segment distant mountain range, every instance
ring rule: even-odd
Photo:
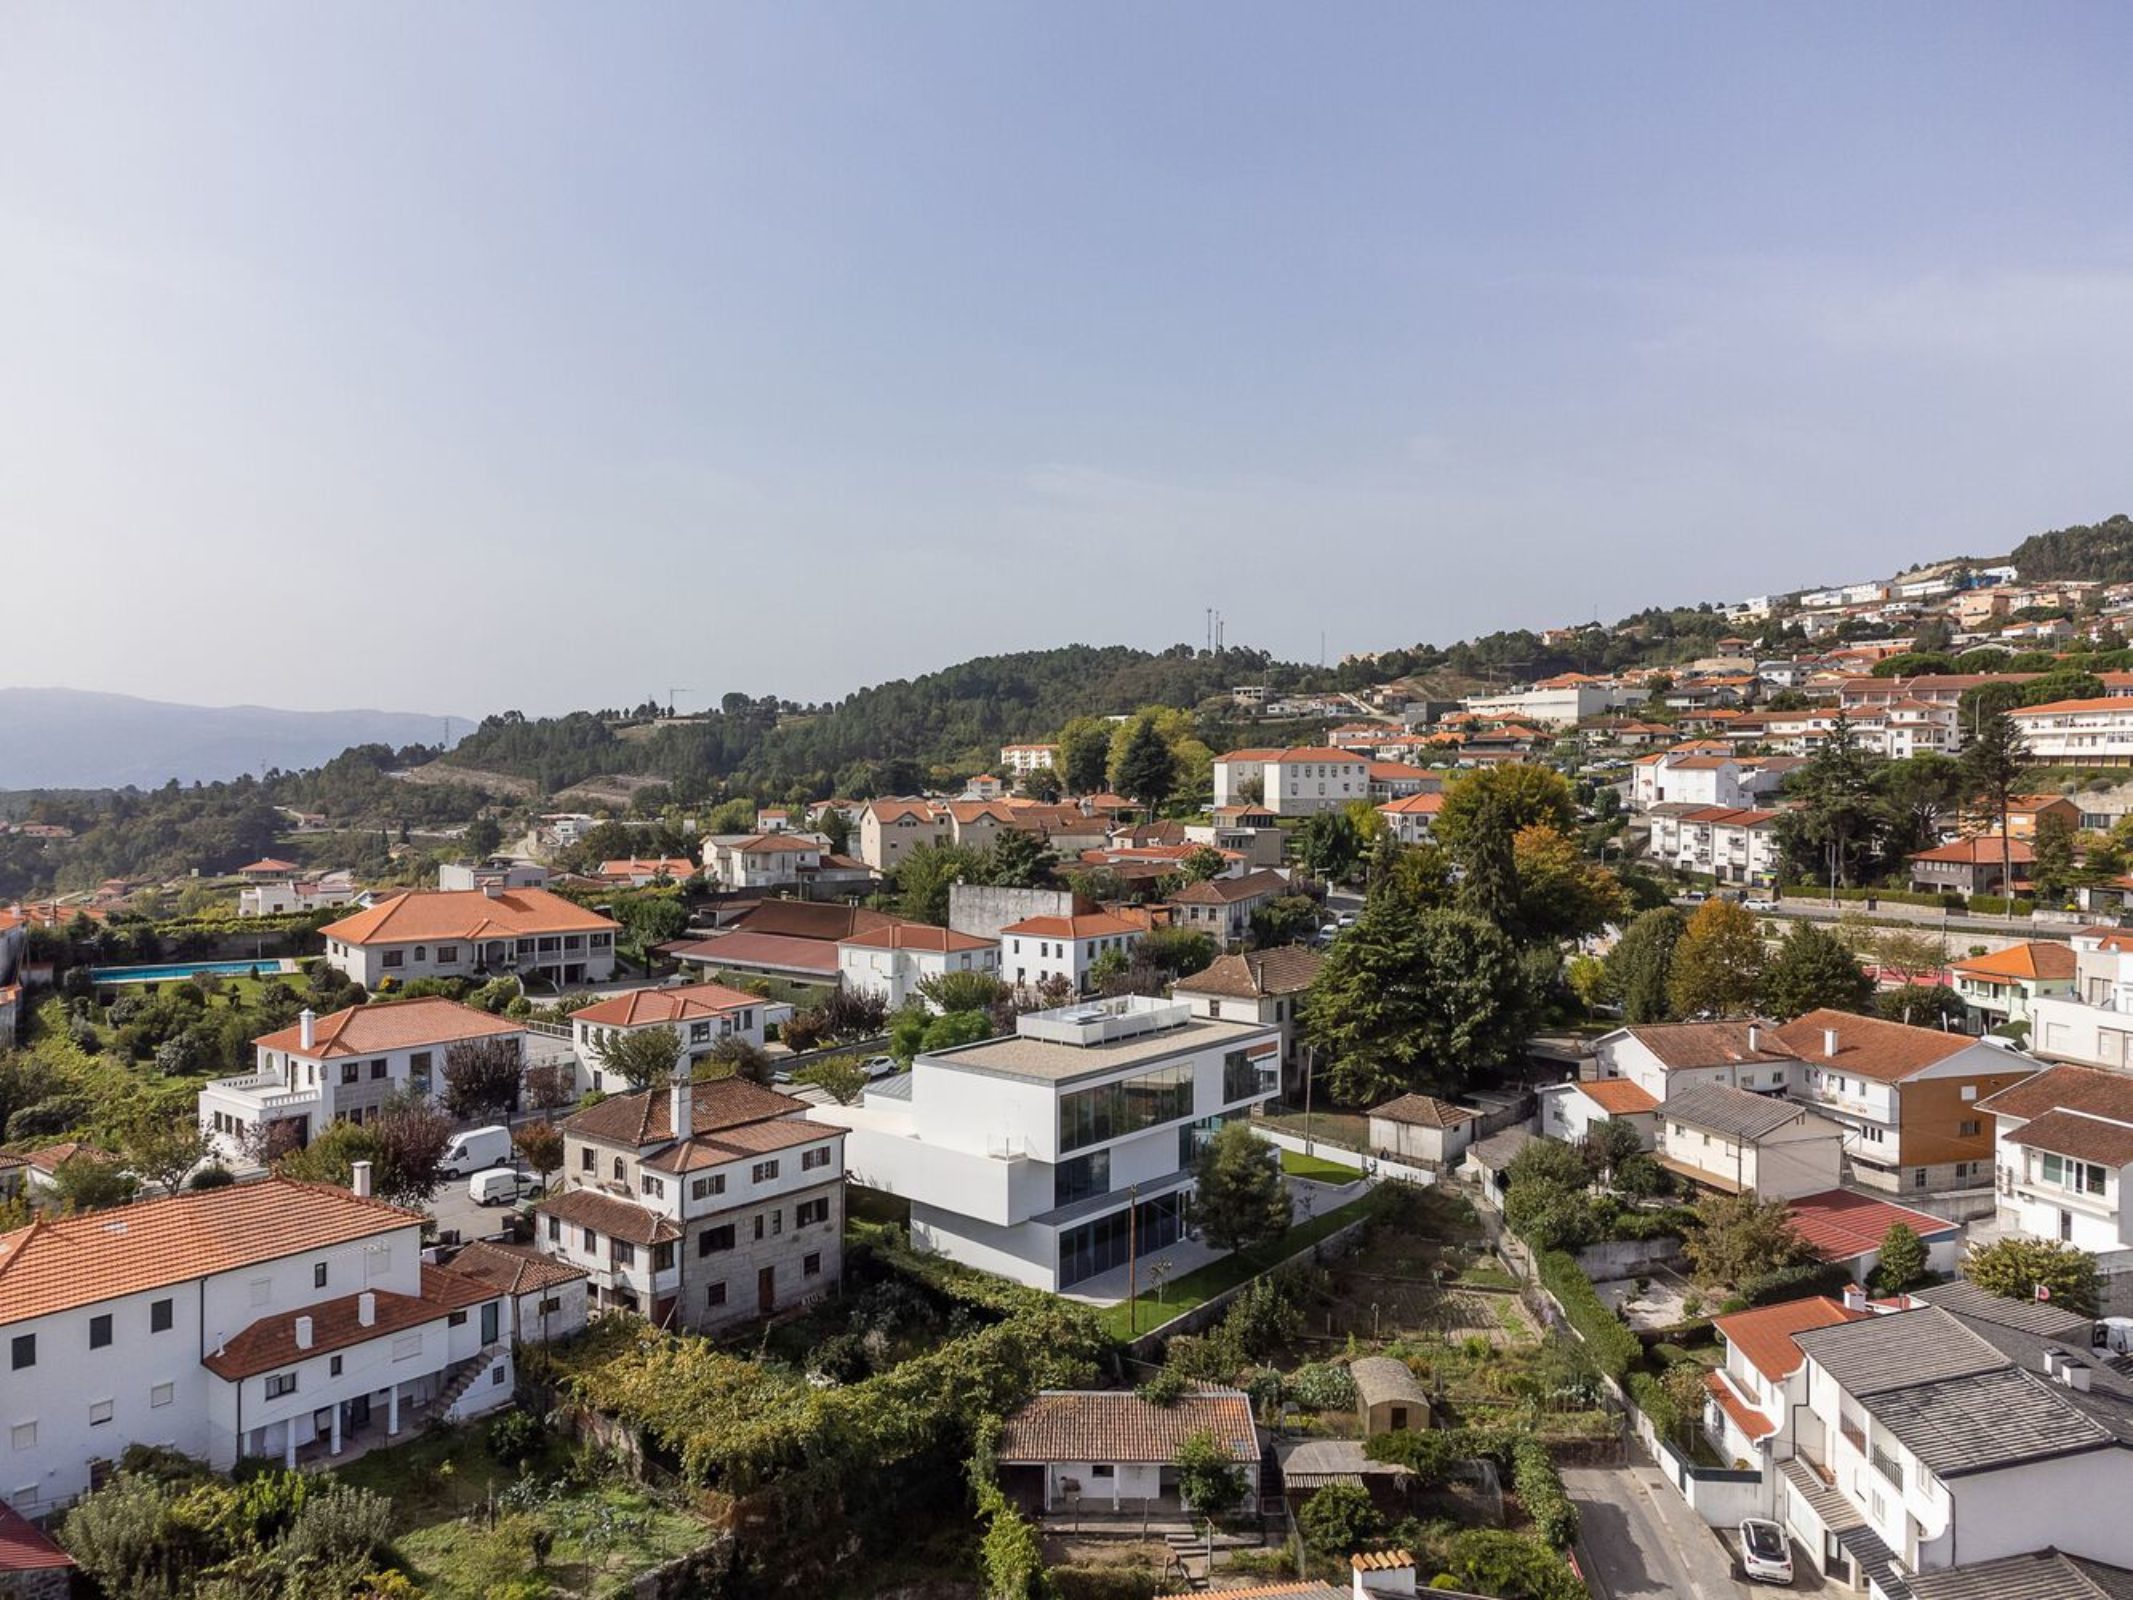
[[[474,726],[468,719],[372,710],[301,712],[249,705],[209,708],[58,688],[0,688],[0,789],[137,787],[152,790],[174,778],[183,783],[224,780],[272,766],[291,771],[319,766],[355,744],[435,745],[446,737],[447,721],[460,733]]]

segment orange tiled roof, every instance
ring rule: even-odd
[[[448,1268],[455,1274],[512,1295],[524,1294],[552,1288],[589,1277],[587,1270],[529,1248],[479,1241],[464,1246],[451,1260]]]
[[[1008,925],[1000,932],[1034,937],[1078,940],[1146,931],[1142,925],[1110,913],[1086,913],[1072,916],[1038,916]]]
[[[771,1004],[766,999],[715,983],[706,983],[635,990],[613,996],[571,1014],[574,1020],[623,1028],[715,1017],[732,1010]]]
[[[907,950],[937,953],[995,948],[997,941],[925,924],[897,924],[854,935],[839,941],[840,945],[874,949]]]
[[[419,1214],[336,1188],[272,1177],[260,1182],[195,1192],[77,1216],[44,1217],[0,1237],[0,1324],[11,1323],[414,1226],[423,1220]]]
[[[614,1096],[567,1118],[563,1125],[568,1133],[602,1142],[636,1147],[667,1142],[673,1138],[669,1092],[662,1088]],[[745,1124],[793,1116],[807,1110],[804,1102],[740,1078],[731,1077],[694,1085],[692,1093],[692,1131],[698,1135],[725,1132]],[[836,1130],[824,1126],[817,1130],[826,1135]]]
[[[1816,1296],[1724,1315],[1714,1319],[1714,1325],[1763,1376],[1778,1382],[1799,1368],[1805,1357],[1792,1338],[1798,1332],[1864,1319],[1869,1313],[1850,1310],[1829,1296]]]
[[[1951,971],[1978,977],[2041,980],[2071,979],[2075,976],[2076,964],[2074,953],[2069,946],[2053,942],[2030,941],[2008,947],[1998,952],[1953,963]]]
[[[497,1296],[496,1287],[447,1269],[425,1264],[421,1267],[419,1295],[372,1289],[374,1316],[369,1325],[360,1321],[361,1292],[259,1319],[201,1361],[219,1376],[233,1381],[278,1369],[325,1352],[342,1349],[433,1322]],[[298,1318],[309,1317],[312,1329],[310,1345],[299,1348],[295,1337]]]
[[[1170,1404],[1158,1405],[1127,1391],[1042,1391],[1006,1421],[998,1442],[997,1459],[1007,1463],[1063,1461],[1167,1464],[1175,1460],[1179,1446],[1195,1434],[1208,1432],[1237,1460],[1257,1460],[1260,1448],[1248,1398],[1234,1389],[1208,1389],[1187,1393]]]
[[[1715,1370],[1704,1374],[1704,1386],[1723,1411],[1752,1443],[1776,1432],[1776,1425],[1763,1413],[1745,1404]]]
[[[617,930],[618,923],[545,890],[523,887],[490,894],[482,890],[413,892],[396,895],[352,916],[325,926],[321,931],[329,939],[352,945],[498,937]]]
[[[1375,808],[1381,813],[1393,815],[1419,815],[1434,816],[1442,810],[1446,797],[1441,791],[1413,795],[1386,802]]]
[[[1646,1090],[1627,1079],[1579,1080],[1575,1086],[1579,1092],[1599,1106],[1611,1116],[1624,1116],[1651,1112],[1658,1109],[1660,1102]]]
[[[1901,1081],[1930,1066],[1977,1044],[1972,1037],[1824,1008],[1801,1016],[1775,1031],[1785,1047],[1802,1060],[1830,1065],[1884,1082]],[[1826,1052],[1825,1031],[1835,1032],[1838,1047],[1833,1055]],[[2021,1070],[2021,1058],[2009,1057],[2006,1070]]]
[[[481,1037],[514,1036],[524,1033],[523,1025],[438,996],[398,1001],[377,1001],[343,1010],[315,1019],[312,1047],[304,1048],[300,1023],[254,1039],[256,1048],[289,1052],[312,1060],[366,1054]]]

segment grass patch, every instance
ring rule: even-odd
[[[1462,1271],[1456,1279],[1457,1284],[1471,1287],[1515,1291],[1519,1285],[1516,1279],[1505,1267],[1490,1259],[1481,1259]]]
[[[1359,1152],[1369,1152],[1368,1118],[1362,1114],[1315,1108],[1309,1117],[1307,1131],[1305,1115],[1300,1108],[1283,1105],[1261,1111],[1256,1120],[1264,1127]]]
[[[1343,1185],[1357,1180],[1361,1175],[1357,1168],[1283,1148],[1281,1152],[1281,1167],[1285,1175],[1338,1185]]]
[[[626,1475],[598,1467],[580,1476],[568,1445],[551,1436],[525,1471],[501,1463],[487,1450],[488,1424],[427,1432],[409,1443],[373,1452],[334,1471],[336,1477],[386,1496],[393,1504],[396,1549],[404,1566],[433,1600],[482,1600],[511,1579],[546,1582],[548,1595],[602,1600],[628,1594],[635,1574],[702,1546],[710,1529],[698,1517],[659,1502]],[[533,1570],[530,1540],[536,1526],[554,1540],[544,1567]]]
[[[1294,1227],[1270,1243],[1225,1257],[1165,1284],[1159,1300],[1155,1292],[1142,1293],[1136,1301],[1124,1301],[1097,1313],[1099,1324],[1109,1336],[1122,1341],[1149,1330],[1262,1273],[1366,1214],[1376,1201],[1376,1190]]]

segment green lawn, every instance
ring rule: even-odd
[[[334,1472],[338,1478],[379,1492],[393,1502],[396,1549],[405,1568],[432,1600],[482,1600],[513,1581],[546,1581],[548,1596],[606,1600],[628,1594],[635,1574],[704,1545],[711,1531],[699,1518],[657,1501],[624,1473],[612,1470],[581,1483],[564,1474],[570,1447],[552,1441],[530,1477],[497,1461],[486,1448],[487,1423],[423,1434],[406,1444],[370,1453]],[[554,1540],[544,1567],[534,1570],[532,1536],[537,1527]]]
[[[1292,1107],[1285,1106],[1262,1113],[1257,1120],[1264,1127],[1357,1151],[1369,1150],[1367,1117],[1357,1113],[1314,1109],[1308,1120],[1308,1132],[1303,1111]]]
[[[1283,1148],[1281,1152],[1281,1164],[1284,1174],[1338,1185],[1352,1182],[1361,1176],[1357,1168]]]
[[[1097,1313],[1100,1324],[1114,1338],[1124,1340],[1146,1332],[1213,1297],[1264,1272],[1362,1216],[1374,1201],[1375,1191],[1289,1229],[1281,1238],[1262,1246],[1227,1256],[1163,1285],[1161,1295],[1145,1291],[1135,1301],[1118,1303]]]

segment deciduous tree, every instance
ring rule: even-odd
[[[1279,1148],[1259,1138],[1245,1121],[1226,1123],[1206,1144],[1197,1160],[1193,1216],[1196,1227],[1209,1243],[1223,1250],[1238,1250],[1277,1238],[1290,1226],[1291,1204],[1282,1178]]]
[[[1873,985],[1840,937],[1808,921],[1796,922],[1765,968],[1763,993],[1764,1009],[1782,1021],[1819,1009],[1864,1010],[1872,999]]]
[[[1699,1205],[1701,1223],[1684,1242],[1692,1264],[1702,1280],[1736,1286],[1745,1279],[1812,1259],[1812,1251],[1796,1233],[1784,1200],[1761,1201],[1752,1193],[1712,1197]]]
[[[1671,976],[1675,953],[1687,927],[1687,920],[1678,909],[1668,906],[1646,911],[1635,918],[1605,959],[1610,988],[1619,997],[1625,1021],[1632,1023],[1664,1021],[1671,1017]]]
[[[602,1029],[592,1051],[602,1068],[622,1079],[634,1091],[669,1082],[676,1071],[682,1055],[682,1038],[675,1028],[663,1025],[639,1029]]]
[[[1249,1485],[1244,1469],[1212,1432],[1200,1429],[1180,1442],[1174,1459],[1179,1490],[1187,1506],[1204,1516],[1226,1513],[1240,1506]]]
[[[520,1041],[510,1036],[492,1036],[456,1041],[445,1050],[440,1097],[449,1111],[462,1121],[472,1121],[518,1109],[524,1065]]]
[[[1754,1010],[1761,991],[1766,954],[1757,919],[1738,903],[1713,899],[1702,904],[1690,918],[1673,955],[1669,977],[1669,998],[1673,1011],[1681,1017],[1707,1013],[1723,1016],[1745,1015]]]
[[[562,1132],[553,1122],[533,1120],[521,1124],[513,1130],[513,1144],[519,1155],[529,1168],[545,1181],[562,1167],[565,1157],[565,1141]]]
[[[1989,1244],[1971,1247],[1962,1261],[1962,1276],[1993,1295],[2016,1300],[2032,1300],[2041,1288],[2053,1304],[2086,1317],[2096,1313],[2100,1282],[2095,1256],[2070,1244],[2008,1235]]]

